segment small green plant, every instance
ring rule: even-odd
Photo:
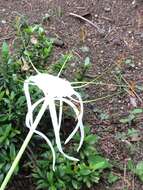
[[[132,160],[129,160],[128,163],[128,169],[132,172],[137,176],[138,176],[138,177],[143,183],[143,161],[139,161],[136,165]]]
[[[135,121],[139,114],[140,115],[142,112],[143,114],[143,109],[141,108],[136,108],[129,112],[129,115],[124,118],[120,119],[120,122],[125,124],[126,123],[132,124],[130,123],[134,121]]]
[[[54,173],[51,169],[52,158],[49,150],[47,150],[47,146],[44,146],[45,150],[43,154],[37,159],[37,162],[36,167],[33,168],[33,176],[37,185],[37,189],[46,189],[53,190],[62,189],[64,190],[81,189],[84,187],[90,188],[94,184],[99,182],[105,169],[109,169],[111,166],[107,159],[101,156],[97,151],[95,147],[98,141],[98,137],[96,135],[90,134],[90,130],[87,126],[86,129],[86,135],[83,146],[81,149],[80,153],[77,155],[73,145],[74,142],[75,146],[79,140],[79,135],[77,134],[74,139],[73,143],[68,145],[67,146],[65,150],[65,152],[67,148],[69,153],[70,150],[72,154],[75,153],[75,155],[79,157],[80,161],[81,162],[71,162],[63,157],[56,151],[56,154],[58,158],[56,165],[56,168]]]
[[[16,148],[15,144],[17,141],[18,140],[14,138],[21,132],[13,128],[11,124],[2,124],[0,121],[0,152],[1,150],[0,159],[0,184],[2,183],[2,179],[3,181],[5,175],[8,171],[16,155]],[[18,169],[18,166],[17,167]]]
[[[133,128],[130,129],[129,128],[127,132],[117,133],[116,138],[122,140],[133,139],[137,138],[140,134],[139,130],[137,130]]]
[[[19,75],[20,67],[18,63],[10,54],[8,45],[5,41],[2,46],[1,56],[0,61],[0,153],[1,151],[0,158],[0,185],[4,177],[8,171],[16,155],[19,142],[19,135],[22,131],[16,127],[20,124],[20,120],[22,116],[21,109],[22,109],[24,105],[24,101],[22,99],[22,95],[23,93],[21,88],[20,90],[21,84],[17,84],[17,79]],[[18,165],[17,168],[15,172],[16,173],[18,169]]]

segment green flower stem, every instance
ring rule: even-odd
[[[45,101],[42,106],[32,126],[21,147],[15,159],[12,164],[12,165],[5,178],[0,188],[0,190],[5,190],[6,186],[9,181],[11,177],[14,172],[15,169],[23,154],[28,144],[32,137],[34,132],[35,132],[35,130],[41,119],[44,113],[47,106],[47,102]]]
[[[33,134],[33,130],[30,130],[27,136],[20,149],[15,159],[12,164],[12,165],[5,178],[0,188],[0,190],[5,190],[6,186],[9,181],[11,177],[14,172],[15,169],[23,154],[29,142],[30,141]]]

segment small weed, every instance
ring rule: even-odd
[[[127,122],[130,126],[132,122],[135,121],[140,114],[143,113],[143,109],[141,108],[136,108],[132,110],[131,110],[128,115],[127,117],[126,115],[126,117],[119,120],[120,122],[126,124]]]

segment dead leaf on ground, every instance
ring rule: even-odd
[[[79,33],[80,37],[80,41],[82,42],[86,42],[85,41],[87,35],[87,31],[85,27],[81,27],[80,30],[80,35]]]

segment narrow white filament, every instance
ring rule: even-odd
[[[77,123],[74,130],[72,132],[67,139],[66,138],[65,144],[69,142],[73,137],[78,130],[80,129],[81,137],[78,149],[77,150],[78,152],[81,147],[83,143],[84,135],[84,129],[82,121],[83,113],[83,103],[80,94],[76,92],[69,82],[66,80],[53,75],[38,73],[38,74],[34,76],[30,76],[24,83],[24,90],[27,101],[28,113],[27,111],[26,120],[26,126],[35,133],[42,137],[47,143],[50,147],[52,152],[53,158],[53,171],[55,168],[55,162],[56,158],[54,149],[52,144],[45,134],[44,134],[36,129],[43,115],[47,109],[48,108],[49,110],[52,123],[54,131],[56,144],[59,151],[67,158],[74,161],[78,161],[78,159],[67,155],[68,154],[65,154],[62,148],[60,137],[60,131],[62,118],[63,110],[63,103],[65,103],[71,107],[75,113],[75,114],[77,118]],[[44,96],[36,102],[32,104],[31,98],[29,90],[30,85],[34,85],[36,86],[43,92]],[[41,108],[39,112],[34,121],[33,120],[33,114],[34,110],[41,104],[42,104]],[[59,101],[59,113],[57,116],[55,101]],[[79,106],[75,106],[78,102]],[[73,98],[76,97],[77,99]]]

